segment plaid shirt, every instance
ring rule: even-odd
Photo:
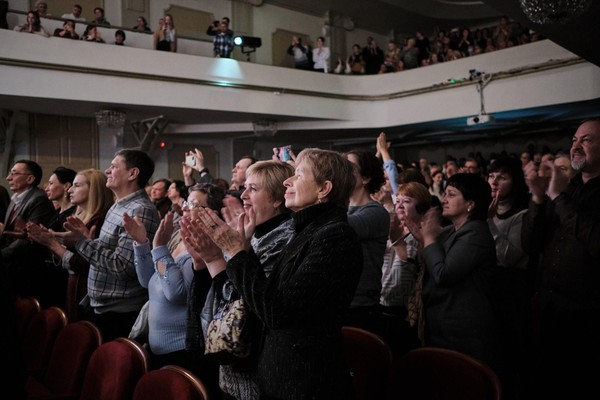
[[[230,58],[234,46],[233,41],[233,36],[226,32],[220,32],[213,38],[213,49],[215,56],[218,56],[222,58]]]
[[[118,201],[109,209],[98,238],[93,240],[84,238],[77,242],[76,249],[90,264],[90,269],[88,281],[88,294],[91,306],[99,313],[108,311],[127,312],[139,310],[148,299],[147,290],[140,285],[136,273],[134,261],[133,239],[126,231],[123,226],[123,213],[133,216],[138,216],[144,224],[148,234],[148,239],[151,243],[160,221],[156,207],[150,201],[143,188]]]

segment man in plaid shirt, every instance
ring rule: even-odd
[[[157,209],[150,200],[144,189],[154,171],[154,162],[144,151],[132,149],[124,149],[117,152],[109,167],[105,171],[107,178],[107,187],[111,189],[115,196],[115,202],[108,212],[97,239],[89,239],[95,235],[88,231],[82,221],[74,217],[67,220],[65,226],[68,230],[64,235],[65,240],[74,243],[76,251],[90,262],[90,269],[88,281],[88,296],[82,301],[82,305],[89,297],[89,303],[84,318],[94,322],[101,330],[105,342],[121,336],[127,337],[136,319],[141,308],[148,299],[147,290],[139,284],[134,264],[133,240],[123,227],[123,217],[125,213],[142,221],[148,233],[148,239],[151,243],[160,221]]]
[[[233,36],[232,31],[228,30],[228,25],[225,21],[221,21],[219,25],[219,29],[216,34],[213,40],[213,51],[215,57],[224,58],[230,58],[234,46],[233,41]]]

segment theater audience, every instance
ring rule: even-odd
[[[183,203],[187,198],[188,193],[188,189],[183,180],[176,179],[171,182],[167,191],[167,196],[171,202],[171,206],[170,210],[174,215],[174,221],[175,229],[178,229],[178,224],[179,218],[183,215],[182,210]]]
[[[334,72],[339,74],[339,73],[359,75],[365,74],[365,64],[361,49],[357,43],[352,46],[352,53],[347,57],[345,63],[339,56],[337,65]]]
[[[132,28],[132,30],[140,33],[150,33],[152,32],[148,25],[147,20],[142,16],[138,16],[137,20],[137,24]]]
[[[124,46],[125,45],[126,35],[124,31],[119,29],[115,31],[115,40],[112,44]]]
[[[488,224],[496,245],[496,257],[499,270],[495,283],[498,296],[495,305],[498,322],[500,345],[498,374],[502,382],[504,395],[508,398],[516,398],[517,389],[524,371],[523,367],[528,325],[527,321],[530,292],[527,271],[529,267],[529,258],[521,242],[521,233],[523,218],[529,203],[529,192],[525,182],[520,160],[510,157],[502,157],[495,160],[489,167],[488,182],[491,188],[492,200],[489,209]]]
[[[165,14],[165,16],[159,20],[159,25],[154,33],[154,49],[162,51],[177,52],[177,36],[174,23],[173,18],[171,14]]]
[[[35,296],[45,292],[45,283],[39,267],[43,265],[44,255],[38,245],[27,240],[26,233],[26,222],[47,224],[55,214],[55,209],[44,190],[39,187],[43,174],[41,166],[33,160],[21,159],[14,163],[6,177],[10,189],[13,193],[6,212],[4,223],[0,225],[0,248],[5,267],[4,272],[7,280],[11,282],[11,289],[14,294],[22,297]]]
[[[381,309],[381,323],[380,334],[391,347],[395,358],[400,356],[411,349],[420,346],[418,330],[416,322],[412,328],[407,319],[409,302],[417,283],[417,277],[420,276],[419,291],[421,290],[423,273],[419,274],[420,267],[417,256],[417,252],[419,244],[410,231],[409,226],[419,226],[422,216],[431,207],[431,196],[423,184],[416,182],[409,182],[400,184],[396,198],[395,209],[390,215],[390,229],[382,266],[382,287],[380,299]]]
[[[72,204],[68,190],[72,187],[74,179],[76,175],[76,171],[63,167],[58,167],[53,172],[45,186],[45,191],[49,199],[53,204],[55,208],[55,213],[52,219],[44,226],[53,231],[64,231],[63,225],[67,218],[75,213],[77,207]],[[42,274],[44,283],[43,292],[39,295],[40,299],[47,307],[51,305],[60,307],[65,309],[65,303],[68,272],[60,267],[60,259],[55,260],[52,253],[46,249],[40,249],[44,252],[43,259],[43,263],[40,267],[40,273]]]
[[[229,29],[227,24],[225,21],[221,21],[217,31],[214,35],[213,42],[213,53],[214,57],[221,58],[230,58],[234,47],[233,39],[233,35]]]
[[[423,284],[422,298],[424,310],[424,345],[453,349],[468,354],[489,365],[494,365],[497,355],[497,326],[493,311],[493,303],[494,295],[490,280],[493,276],[496,268],[495,244],[486,222],[491,196],[490,186],[480,177],[473,174],[459,173],[449,178],[442,204],[442,216],[450,220],[451,224],[444,228],[441,227],[439,209],[433,208],[426,212],[421,222],[420,230],[410,230],[423,247],[420,253],[426,268]]]
[[[371,196],[379,191],[385,182],[384,171],[380,161],[371,151],[363,150],[354,150],[346,153],[347,159],[353,164],[356,184],[351,195],[348,210],[348,224],[354,229],[358,236],[362,247],[363,259],[363,270],[357,288],[344,322],[345,325],[356,326],[374,332],[378,332],[380,298],[382,283],[382,270],[383,258],[390,227],[390,217],[386,209],[379,203],[373,200]]]
[[[95,18],[93,19],[91,23],[102,26],[110,26],[111,24],[106,20],[105,15],[104,9],[100,7],[96,7],[95,9],[94,7],[94,14]]]
[[[329,73],[329,63],[330,51],[329,47],[325,47],[325,38],[321,36],[317,38],[316,44],[317,46],[312,50],[313,70],[317,72]]]
[[[54,36],[63,38],[79,40],[80,39],[79,35],[75,32],[76,24],[74,20],[66,20],[63,24],[63,28],[56,28],[54,32]]]
[[[192,289],[192,281],[196,279],[198,302],[204,303],[211,278],[204,262],[195,266],[199,273],[194,272],[194,260],[188,251],[180,233],[173,228],[173,214],[168,212],[162,220],[151,244],[147,236],[146,228],[141,220],[124,215],[124,227],[134,240],[135,267],[140,284],[148,290],[149,299],[147,316],[149,329],[147,338],[138,338],[138,340],[147,342],[151,356],[151,369],[158,369],[165,365],[174,364],[182,366],[192,371],[207,383],[212,385],[213,391],[217,386],[217,378],[218,370],[215,364],[209,366],[200,349],[188,350],[185,343],[187,326],[188,304]],[[216,192],[211,184],[199,184],[192,187],[182,208],[185,215],[197,208],[206,207],[219,210],[222,206],[224,191]]]
[[[72,8],[72,12],[70,13],[66,13],[61,16],[61,19],[71,19],[76,21],[80,21],[84,22],[86,20],[85,19],[82,15],[82,6],[78,4],[74,4]]]
[[[574,177],[576,173],[573,169],[571,165],[571,161],[570,157],[568,153],[558,153],[554,160],[554,164],[557,168],[559,172],[565,175],[569,180]]]
[[[142,307],[148,299],[147,290],[140,285],[136,274],[134,262],[133,239],[124,228],[124,212],[133,217],[138,217],[144,223],[149,241],[153,239],[160,220],[157,210],[146,194],[144,187],[154,172],[154,163],[148,154],[140,150],[127,148],[118,151],[105,172],[107,176],[107,187],[115,194],[115,202],[108,212],[97,239],[95,239],[82,221],[75,217],[69,217],[65,225],[67,232],[58,234],[67,246],[72,245],[90,264],[88,284],[88,295],[82,305],[86,307],[83,318],[92,321],[100,328],[105,342],[121,336],[127,337]]]
[[[381,64],[383,64],[385,57],[383,50],[378,46],[376,40],[371,37],[367,37],[367,46],[364,47],[362,51],[363,59],[365,63],[365,74],[378,74]]]
[[[150,194],[150,199],[155,206],[159,213],[161,220],[171,208],[172,203],[168,196],[168,190],[172,182],[165,178],[156,180],[152,185],[152,188]]]
[[[95,25],[87,25],[86,29],[84,33],[81,37],[81,40],[89,42],[100,43],[105,43],[105,42],[100,33]]]
[[[582,398],[595,387],[594,369],[582,362],[582,358],[597,359],[600,355],[600,344],[597,339],[600,325],[600,299],[598,289],[600,282],[599,266],[600,248],[600,215],[598,205],[600,201],[600,119],[591,119],[581,123],[574,134],[570,151],[571,165],[576,174],[570,181],[551,161],[545,161],[538,166],[533,162],[528,163],[524,170],[526,183],[531,193],[531,201],[523,222],[523,248],[529,250],[533,256],[540,255],[534,301],[534,330],[530,358],[533,362],[528,370],[533,378],[525,398],[561,397]]]
[[[295,34],[292,38],[292,42],[287,50],[287,54],[294,56],[294,64],[296,69],[310,70],[313,68],[310,62],[309,55],[309,48],[302,43],[302,39]]]
[[[225,201],[226,206],[222,211],[228,225],[233,228],[237,226],[240,216],[244,212],[245,232],[246,238],[250,240],[252,250],[263,266],[264,273],[268,277],[278,256],[293,234],[290,210],[285,207],[284,189],[283,182],[295,172],[290,164],[269,160],[271,161],[260,161],[250,166],[247,171],[247,188],[242,194],[243,208],[235,201]],[[257,360],[254,354],[249,358],[220,367],[220,386],[224,393],[235,398],[252,400],[259,398],[259,388],[256,376]],[[220,261],[209,264],[209,268],[213,281],[202,315],[210,316],[214,315],[214,309],[222,293],[233,291],[237,299],[239,294],[225,273],[226,261],[222,255]],[[192,319],[190,326],[198,326],[199,322]],[[213,251],[222,252],[217,246]],[[200,252],[206,252],[207,248],[199,249]],[[197,317],[197,311],[192,314]],[[207,318],[202,318],[205,324]],[[192,331],[190,337],[194,336]]]
[[[14,31],[21,32],[30,33],[38,35],[45,37],[49,37],[50,35],[41,24],[40,18],[38,12],[33,10],[28,12],[25,24],[18,25],[14,27]]]
[[[46,1],[41,1],[39,0],[35,2],[34,10],[37,11],[40,18],[50,17],[52,15],[48,13],[48,5]]]
[[[60,240],[41,224],[28,223],[27,230],[29,239],[47,247],[52,252],[54,264],[68,272],[65,302],[65,310],[70,321],[76,321],[82,318],[81,311],[78,306],[80,301],[87,295],[87,282],[89,271],[89,262],[79,254],[73,246],[64,246]],[[76,208],[74,216],[81,220],[93,237],[98,237],[107,211],[114,203],[113,194],[106,186],[106,177],[102,171],[94,169],[86,169],[77,173],[73,180],[73,184],[68,190],[70,201]]]
[[[263,345],[259,354],[257,376],[261,393],[266,398],[348,398],[352,393],[352,384],[342,348],[341,317],[353,297],[360,276],[362,264],[362,253],[356,233],[347,223],[347,207],[355,182],[352,164],[337,152],[318,149],[304,149],[297,155],[295,175],[284,182],[286,188],[285,205],[292,210],[294,236],[278,257],[268,278],[264,274],[259,260],[253,255],[243,234],[232,229],[213,212],[200,209],[198,225],[205,234],[223,250],[227,258],[227,274],[250,307],[265,325]],[[206,263],[210,266],[212,259],[205,258]],[[300,345],[302,352],[295,350]]]

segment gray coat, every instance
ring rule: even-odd
[[[495,245],[486,221],[469,220],[456,232],[453,225],[444,228],[438,238],[438,242],[423,249],[422,256],[427,268],[423,286],[423,300],[425,316],[425,334],[426,344],[460,351],[490,364],[494,362],[496,347],[495,320],[493,312],[494,296],[492,290],[494,275],[497,271]]]

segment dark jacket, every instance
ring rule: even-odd
[[[342,316],[348,308],[357,286],[362,268],[362,250],[356,234],[347,223],[346,210],[326,203],[309,207],[293,214],[295,235],[276,261],[271,275],[266,278],[256,257],[252,254],[241,252],[228,261],[227,273],[251,308],[265,325],[264,345],[259,355],[258,378],[261,391],[270,397],[282,399],[347,399],[352,390],[350,375],[346,366],[341,337]]]
[[[47,224],[55,214],[55,210],[52,203],[48,198],[46,192],[40,188],[36,187],[29,190],[21,203],[16,209],[14,215],[16,218],[10,218],[15,206],[12,200],[7,208],[4,223],[4,232],[2,236],[2,255],[5,260],[10,262],[17,257],[26,253],[31,250],[31,242],[23,238],[12,239],[9,233],[17,230],[15,223],[19,220],[18,224],[21,225],[25,222],[30,221],[39,224]],[[8,241],[11,244],[5,245]]]
[[[9,232],[22,232],[27,221],[46,225],[51,220],[55,213],[55,209],[43,189],[36,187],[29,190],[20,205],[16,207],[14,217],[10,218],[12,211],[15,207],[14,202],[10,203],[6,213],[4,232],[0,238],[5,271],[16,292],[22,296],[36,296],[42,302],[44,307],[48,305],[40,296],[49,289],[43,273],[44,260],[46,253],[43,246],[29,241],[23,236],[13,235]]]
[[[457,232],[452,224],[444,228],[438,238],[438,242],[430,245],[422,250],[422,256],[427,268],[424,280],[422,295],[425,315],[425,344],[461,351],[491,365],[496,359],[496,324],[493,311],[494,294],[492,290],[494,278],[497,272],[495,244],[486,221],[468,220]]]
[[[596,317],[600,311],[600,291],[598,287],[600,279],[600,177],[592,178],[584,185],[580,174],[573,178],[565,193],[560,194],[554,201],[549,200],[540,205],[531,202],[523,221],[522,234],[523,248],[528,249],[531,255],[536,256],[541,253],[536,288],[543,308],[552,305],[552,307],[567,313],[577,310],[595,310]]]

